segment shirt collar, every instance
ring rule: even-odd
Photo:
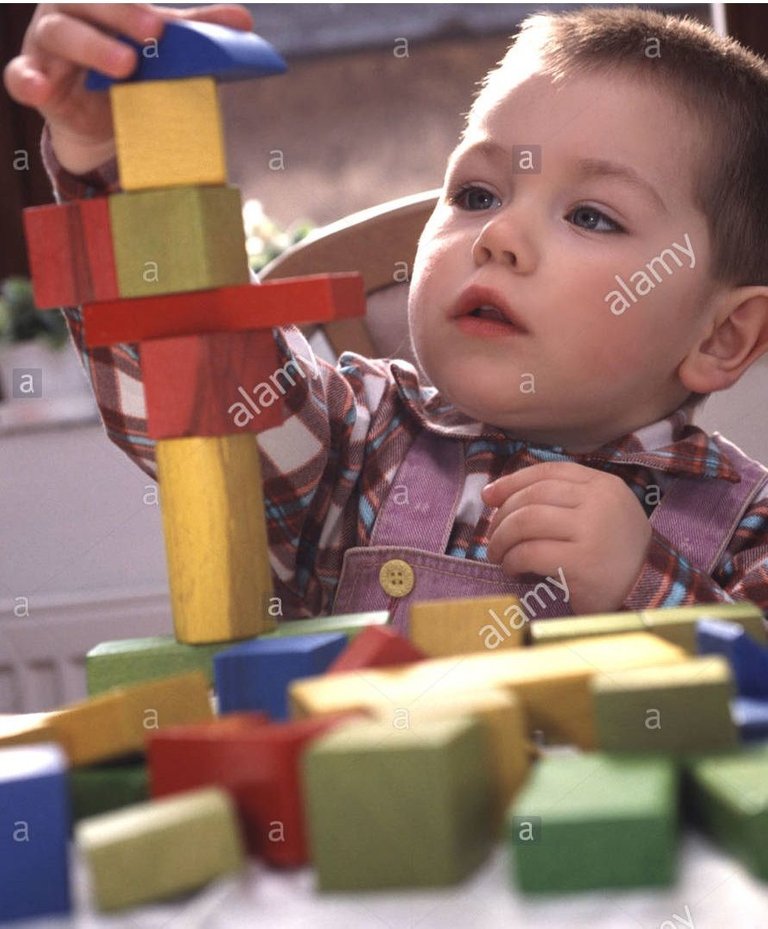
[[[725,479],[732,482],[739,482],[739,474],[723,449],[707,433],[692,423],[694,402],[691,397],[671,414],[589,452],[573,453],[561,447],[540,445],[516,438],[504,430],[471,419],[443,400],[435,387],[423,385],[414,366],[408,362],[398,360],[389,362],[401,399],[422,427],[440,435],[458,439],[483,439],[504,444],[504,455],[511,455],[522,449],[544,451],[551,458],[591,465],[608,463],[644,467],[674,474]]]

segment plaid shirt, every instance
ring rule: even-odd
[[[498,428],[472,421],[442,402],[436,388],[422,384],[414,366],[402,360],[368,359],[353,353],[342,353],[335,367],[316,357],[299,329],[292,325],[274,330],[282,364],[294,359],[294,384],[285,392],[286,422],[254,437],[261,451],[271,563],[276,595],[281,597],[284,617],[306,617],[330,612],[346,548],[368,545],[377,513],[408,448],[419,430],[428,429],[465,445],[466,479],[446,553],[456,557],[487,561],[488,526],[493,512],[482,503],[479,490],[490,480],[540,461],[571,461],[620,475],[650,514],[649,494],[663,493],[676,474],[736,481],[736,469],[704,431],[691,424],[691,405],[685,404],[670,416],[588,453],[575,454],[515,439]],[[622,608],[634,610],[701,603],[749,600],[768,610],[768,487],[745,513],[712,577],[696,569],[655,530],[642,569]],[[84,346],[80,310],[69,308],[63,311],[94,391],[109,438],[154,479],[154,441],[147,436],[138,346],[125,344],[89,350]],[[114,161],[81,178],[69,174],[56,161],[47,131],[43,135],[43,155],[58,201],[119,191]]]

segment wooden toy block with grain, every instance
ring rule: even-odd
[[[485,734],[479,721],[467,717],[426,722],[415,728],[399,730],[376,722],[348,723],[315,742],[305,756],[304,781],[312,856],[319,890],[331,891],[451,885],[468,876],[486,857],[492,844],[495,791],[490,772]]]
[[[239,872],[245,862],[239,827],[231,799],[225,792],[215,788],[205,788],[178,796],[137,805],[81,821],[75,831],[76,844],[89,867],[94,899],[101,911],[114,911],[149,902],[163,900],[201,887],[219,876]]]
[[[677,776],[673,762],[665,758],[628,758],[595,752],[572,756],[556,755],[539,760],[529,780],[510,807],[508,819],[508,840],[515,882],[524,893],[564,893],[590,889],[662,886],[671,883],[675,875],[677,843]]]
[[[649,633],[635,633],[626,635],[589,638],[535,649],[515,649],[418,662],[400,669],[365,670],[352,674],[325,676],[297,682],[289,688],[293,714],[297,717],[379,706],[383,697],[404,708],[416,703],[428,689],[436,700],[445,694],[499,687],[515,691],[524,708],[529,732],[539,731],[547,741],[571,743],[585,749],[595,748],[597,744],[590,679],[599,672],[609,673],[627,668],[680,663],[688,657],[682,649]]]
[[[152,797],[161,797],[209,785],[218,786],[230,793],[236,804],[249,852],[276,866],[295,867],[306,864],[309,858],[306,839],[304,804],[300,781],[302,756],[314,740],[350,719],[349,713],[296,722],[268,725],[265,714],[244,713],[230,715],[205,724],[169,728],[153,735],[147,747]]]
[[[409,635],[414,644],[431,657],[439,657],[477,652],[500,648],[518,648],[524,644],[524,630],[528,622],[517,598],[510,596],[489,597],[415,602],[411,607],[409,617]]]
[[[730,700],[734,692],[733,679],[727,662],[720,655],[707,658],[698,657],[673,665],[612,671],[608,674],[594,676],[592,683],[599,748],[607,751],[680,753],[694,751],[708,751],[734,747],[738,741],[737,731],[730,714]]]
[[[258,639],[236,645],[214,657],[215,687],[219,702],[219,712],[224,713],[248,710],[262,710],[276,720],[286,719],[289,715],[288,700],[288,688],[293,681],[324,673],[328,667],[346,648],[347,638],[341,633],[326,633],[312,636],[295,636],[268,640]]]
[[[69,863],[69,837],[71,821],[71,809],[67,781],[67,760],[56,745],[27,745],[0,749],[0,872],[0,924],[35,917],[68,915],[71,910]]]
[[[202,721],[212,718],[208,682],[200,671],[116,688],[45,714],[42,721],[66,753],[71,765],[89,765],[142,751],[151,732],[165,726]],[[28,730],[30,737],[36,739],[39,734],[40,721],[34,720]]]

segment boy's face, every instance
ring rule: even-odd
[[[556,89],[546,76],[535,73],[476,112],[466,138],[450,157],[442,196],[419,242],[410,291],[409,318],[415,350],[426,373],[445,398],[470,417],[510,431],[514,436],[579,451],[590,449],[653,421],[675,409],[689,394],[675,372],[711,320],[714,296],[708,275],[710,248],[705,216],[691,202],[697,157],[706,156],[706,141],[689,113],[657,87],[625,75],[584,75],[566,80]],[[467,315],[470,304],[495,302],[504,303],[521,328],[484,322]],[[539,172],[521,171],[531,163],[523,152],[540,145]],[[611,162],[641,179],[638,183],[593,163]],[[578,164],[590,160],[592,173]]]

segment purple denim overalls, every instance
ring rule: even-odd
[[[336,614],[389,609],[394,627],[406,632],[410,605],[413,601],[471,597],[514,595],[530,608],[532,618],[574,615],[562,596],[546,595],[543,586],[507,578],[499,565],[445,555],[464,484],[465,442],[423,429],[410,447],[397,472],[376,519],[369,546],[350,548],[345,552],[332,612]],[[717,433],[713,438],[728,455],[740,475],[740,482],[675,477],[650,517],[651,525],[694,566],[711,575],[743,515],[768,478],[768,470]],[[390,488],[400,485],[409,487],[409,504],[404,506],[395,500]]]

